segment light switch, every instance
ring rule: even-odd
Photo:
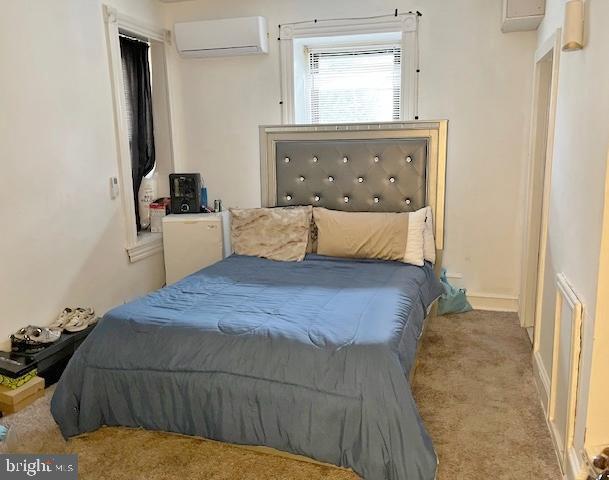
[[[119,183],[117,177],[111,177],[110,180],[110,188],[111,198],[114,199],[118,197],[120,193]]]

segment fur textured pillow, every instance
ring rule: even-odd
[[[283,261],[302,261],[305,255],[309,238],[310,225],[312,214],[312,207],[307,206],[303,207],[267,208],[241,209],[230,209],[231,219],[231,239],[233,251],[240,255],[254,256]]]

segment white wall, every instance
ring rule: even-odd
[[[163,284],[164,272],[161,254],[134,264],[128,264],[120,200],[110,200],[109,177],[118,175],[118,168],[107,52],[101,2],[97,0],[11,0],[2,2],[0,20],[0,62],[3,73],[0,77],[0,157],[2,164],[2,186],[0,250],[0,347],[11,332],[26,324],[47,325],[65,305],[92,305],[99,313]],[[130,15],[160,24],[159,7],[154,0],[112,0],[108,2]]]
[[[340,0],[330,2],[323,0],[298,1],[294,0],[207,0],[169,4],[164,7],[168,26],[177,21],[255,15],[267,16],[271,39],[269,55],[210,59],[179,59],[174,51],[174,67],[179,78],[180,118],[176,148],[178,169],[200,171],[208,186],[210,198],[222,198],[226,206],[252,207],[260,205],[258,125],[280,123],[280,83],[277,34],[277,24],[310,19],[388,14],[398,5],[401,11],[420,10],[423,14],[420,25],[421,68],[419,110],[421,119],[449,118],[449,141],[445,264],[450,272],[464,274],[463,282],[472,293],[515,298],[518,293],[523,194],[521,185],[527,145],[535,32],[504,34],[500,32],[500,1],[464,0],[449,2],[438,0],[392,2],[387,0],[373,2]]]
[[[584,429],[588,426],[590,440],[599,444],[602,437],[609,443],[609,418],[604,411],[592,412],[588,418],[588,405],[594,341],[595,317],[599,271],[599,260],[602,231],[605,180],[609,142],[609,32],[607,26],[609,4],[606,0],[586,0],[586,45],[582,51],[562,53],[560,63],[549,224],[548,265],[548,277],[553,283],[556,273],[563,272],[584,305],[583,348],[578,400],[576,432],[576,446],[583,446]],[[538,45],[542,44],[558,28],[562,27],[565,0],[548,0],[546,4],[547,14],[538,32]],[[553,333],[553,302],[546,302],[548,311],[542,311],[541,340],[551,347],[542,351],[544,363],[549,373],[552,363],[551,337]],[[606,343],[597,342],[597,348],[606,349]]]

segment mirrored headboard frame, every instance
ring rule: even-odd
[[[277,182],[276,167],[277,143],[289,141],[307,142],[332,141],[342,142],[350,140],[371,141],[398,139],[425,140],[427,144],[426,155],[426,204],[432,207],[434,219],[436,249],[441,252],[444,246],[444,217],[447,134],[448,120],[420,121],[350,124],[296,125],[260,126],[261,182],[261,202],[263,207],[272,207],[277,205]]]

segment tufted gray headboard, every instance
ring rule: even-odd
[[[262,200],[262,206],[313,205],[337,210],[393,212],[413,211],[427,205],[431,206],[434,212],[436,244],[438,251],[443,249],[444,189],[447,121],[424,122],[419,121],[367,124],[268,126],[260,127]]]
[[[276,145],[276,205],[280,206],[310,204],[336,210],[393,212],[404,211],[414,211],[426,205],[426,157],[427,141],[420,139],[381,139],[377,140],[363,140],[279,141]]]

